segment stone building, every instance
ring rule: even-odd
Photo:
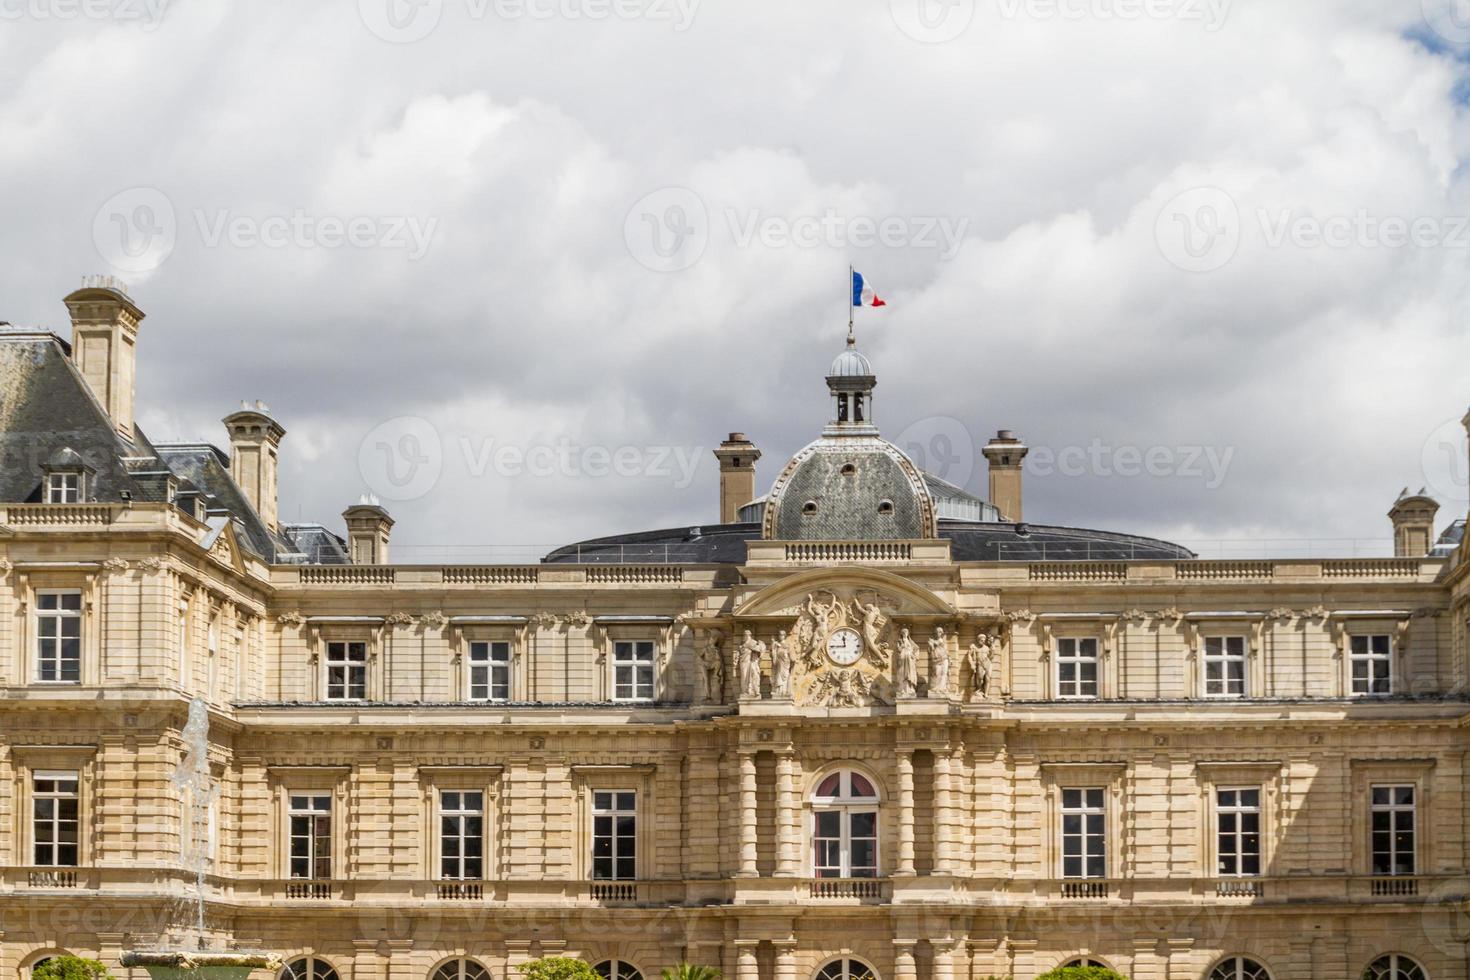
[[[1180,546],[1135,536],[1021,522],[1023,442],[1004,431],[987,448],[991,502],[928,475],[878,433],[873,368],[850,341],[830,367],[831,420],[757,498],[756,445],[738,432],[719,448],[721,523],[571,544],[530,565],[393,565],[390,516],[371,500],[346,509],[345,532],[281,521],[275,477],[287,430],[258,402],[224,418],[230,447],[153,442],[134,423],[134,354],[144,314],[118,284],[95,280],[67,297],[72,336],[6,328],[0,340],[0,978],[26,979],[37,963],[64,950],[100,958],[117,972],[120,953],[179,931],[183,906],[202,888],[210,944],[279,951],[291,980],[502,980],[530,957],[582,956],[614,980],[650,979],[681,960],[714,965],[736,980],[1031,978],[1065,962],[1105,963],[1140,980],[1467,980],[1467,589],[1460,521],[1435,545],[1433,500],[1405,492],[1392,507],[1396,556],[1371,559],[1201,560]],[[207,700],[215,795],[192,800],[171,779],[185,751],[181,733],[192,699]]]

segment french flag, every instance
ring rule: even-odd
[[[852,307],[882,307],[887,305],[866,282],[864,278],[860,273],[852,271]]]

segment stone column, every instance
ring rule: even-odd
[[[757,849],[757,770],[754,752],[741,752],[740,757],[740,877],[754,877],[758,876]]]
[[[950,755],[946,752],[935,752],[934,771],[934,817],[933,821],[935,872],[939,874],[954,874],[951,833],[951,809],[952,805]]]
[[[901,875],[911,875],[915,873],[914,787],[914,772],[912,751],[902,749],[897,756],[899,781],[898,836],[898,862],[897,873]]]
[[[783,751],[778,757],[778,854],[777,875],[785,877],[794,877],[800,873],[800,849],[801,835],[799,802],[797,798],[794,754]]]
[[[954,974],[954,940],[948,936],[931,939],[933,959],[932,967],[934,980],[953,980]]]
[[[797,944],[795,939],[776,943],[775,980],[797,980],[796,963]]]
[[[352,942],[354,952],[352,972],[353,980],[383,980],[384,970],[378,952],[378,942],[373,939],[357,939]]]
[[[414,944],[413,940],[388,940],[389,957],[387,967],[388,980],[415,980],[416,970],[412,954]]]
[[[896,941],[894,945],[895,951],[895,980],[918,980],[917,967],[914,948],[916,943],[910,941]]]
[[[758,940],[737,940],[735,945],[737,949],[737,967],[736,980],[759,980],[758,967]]]

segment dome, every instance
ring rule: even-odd
[[[828,373],[829,378],[847,378],[872,377],[874,373],[869,359],[853,346],[849,346],[840,353],[834,360]]]
[[[798,453],[787,464],[773,486],[762,516],[762,537],[779,540],[892,540],[934,538],[937,534],[935,503],[918,469],[898,448],[878,437],[824,436]]]

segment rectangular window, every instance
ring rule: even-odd
[[[484,824],[484,793],[477,791],[445,791],[440,794],[440,878],[454,880],[479,880],[483,878]]]
[[[596,791],[593,795],[593,849],[592,878],[599,880],[632,880],[636,878],[636,793],[631,791]]]
[[[1260,874],[1261,809],[1259,788],[1233,788],[1216,790],[1216,810],[1218,857],[1217,873],[1221,876],[1256,876]]]
[[[1410,785],[1371,786],[1371,831],[1372,873],[1377,876],[1414,875],[1416,871],[1416,822],[1415,787]]]
[[[1063,638],[1057,640],[1057,694],[1059,698],[1096,698],[1098,694],[1098,641],[1094,639]]]
[[[48,591],[37,593],[37,637],[38,641],[36,679],[43,682],[80,683],[82,607],[82,597],[80,591]]]
[[[1243,697],[1246,693],[1246,639],[1241,636],[1212,636],[1205,638],[1204,668],[1205,672],[1205,695],[1211,697]]]
[[[1392,638],[1387,635],[1376,634],[1372,635],[1354,635],[1350,637],[1350,654],[1352,677],[1352,694],[1362,696],[1392,694],[1392,677],[1391,662]]]
[[[48,475],[47,484],[47,503],[54,504],[66,504],[79,503],[81,499],[81,473],[54,473]]]
[[[477,701],[508,701],[510,697],[510,644],[506,642],[473,642],[470,646],[470,699]]]
[[[78,775],[74,772],[36,772],[33,777],[32,786],[34,865],[44,867],[76,867],[79,862],[79,806]]]
[[[361,700],[366,698],[367,661],[366,644],[361,642],[333,642],[328,644],[327,665],[327,700]]]
[[[872,810],[831,809],[814,812],[814,876],[820,878],[872,878],[877,876],[877,812]]]
[[[1107,877],[1105,829],[1105,790],[1101,788],[1062,789],[1062,870],[1064,878],[1083,879],[1103,878]]]
[[[650,641],[617,641],[614,645],[614,699],[622,701],[651,701],[654,697],[654,643]]]
[[[330,794],[294,794],[289,797],[289,830],[290,840],[289,872],[292,879],[327,880],[332,877],[332,834],[331,819],[332,803]]]

